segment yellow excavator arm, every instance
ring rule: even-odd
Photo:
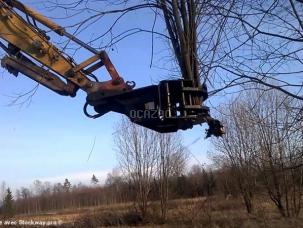
[[[2,65],[16,69],[30,77],[42,84],[54,88],[57,93],[75,96],[76,89],[80,88],[89,93],[103,90],[124,91],[132,88],[125,84],[123,80],[119,75],[110,61],[105,51],[99,52],[84,43],[65,31],[63,28],[18,1],[12,0],[7,1],[0,0],[0,37],[5,40],[10,45],[7,49],[10,55],[2,61]],[[78,65],[74,64],[70,57],[64,54],[49,41],[49,37],[36,26],[28,22],[17,13],[14,8],[24,13],[27,18],[31,17],[34,21],[38,21],[57,33],[62,36],[67,36],[71,39],[78,42],[80,45],[85,47],[95,55]],[[84,68],[94,63],[97,63],[86,71],[89,75],[104,64],[112,77],[111,81],[101,83],[90,81],[84,72]],[[22,60],[14,57],[20,51],[29,56],[54,73],[44,70],[40,67],[31,69],[33,62],[28,61],[24,61],[25,55]],[[58,75],[68,81],[65,87],[63,83],[57,76]],[[44,75],[48,75],[46,79],[34,75]],[[55,88],[54,81],[56,81],[58,88]],[[29,72],[34,70],[33,74]],[[51,84],[47,82],[52,81]]]
[[[21,73],[61,95],[76,97],[77,90],[81,89],[87,93],[87,99],[84,109],[86,115],[94,118],[99,117],[108,112],[112,111],[124,114],[129,117],[131,121],[159,132],[170,132],[190,128],[194,125],[206,122],[210,125],[207,136],[219,136],[223,134],[223,128],[219,121],[210,117],[209,108],[202,105],[208,96],[206,86],[195,87],[193,82],[189,80],[169,80],[161,81],[159,85],[154,85],[134,90],[135,82],[125,82],[119,75],[105,51],[98,51],[69,33],[62,27],[17,0],[0,0],[0,46],[7,54],[1,61],[1,66],[16,76]],[[92,56],[78,65],[65,53],[50,42],[50,37],[41,29],[37,25],[37,21],[62,37],[64,36],[91,52]],[[100,82],[93,73],[98,69],[105,66],[112,80]],[[93,116],[87,113],[86,109],[88,105],[93,106],[97,114]]]

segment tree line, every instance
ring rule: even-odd
[[[29,188],[24,187],[17,189],[14,196],[10,188],[5,188],[0,203],[0,208],[1,217],[10,217],[16,214],[36,214],[44,212],[53,212],[65,209],[74,209],[121,203],[135,202],[137,200],[138,188],[138,184],[129,181],[123,177],[123,175],[115,170],[108,174],[105,184],[100,184],[95,174],[91,179],[92,185],[86,185],[82,184],[72,185],[67,178],[63,183],[58,183],[52,184],[48,182],[42,182],[37,180],[33,183],[33,187]],[[217,185],[215,176],[216,174],[211,170],[205,170],[200,165],[195,165],[185,174],[170,176],[168,180],[168,190],[169,199],[188,198],[210,195],[214,194]],[[161,180],[153,178],[150,184],[150,190],[147,197],[147,201],[157,201],[161,199]]]

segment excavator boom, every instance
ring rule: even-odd
[[[161,132],[173,132],[180,129],[184,130],[205,122],[209,124],[208,136],[212,135],[219,136],[223,134],[223,129],[220,122],[210,117],[209,110],[203,103],[207,98],[207,91],[206,86],[195,87],[193,82],[189,80],[169,80],[163,81],[158,85],[150,86],[134,90],[135,82],[126,82],[118,73],[105,51],[100,51],[93,48],[68,32],[62,27],[17,0],[0,0],[0,47],[8,54],[1,60],[1,66],[16,76],[21,73],[42,85],[61,95],[74,97],[79,89],[87,93],[87,99],[84,109],[86,115],[93,118],[99,117],[108,112],[113,111],[126,115],[134,122],[148,128]],[[79,64],[75,63],[72,58],[59,49],[51,42],[47,33],[37,26],[37,21],[59,35],[66,37],[92,53],[91,57]],[[109,73],[111,80],[100,82],[93,73],[103,65]],[[97,114],[92,116],[85,111],[88,105],[93,106]]]
[[[24,64],[25,55],[22,60],[14,58],[20,51],[31,57],[42,65],[61,77],[66,79],[69,83],[63,88],[61,87],[56,90],[64,90],[59,93],[68,95],[75,96],[75,91],[79,88],[88,93],[103,90],[110,90],[123,91],[130,89],[124,82],[117,72],[104,51],[99,52],[80,41],[75,37],[68,33],[61,27],[18,1],[12,0],[7,1],[0,0],[0,37],[8,42],[10,47],[6,50],[11,54],[1,65],[17,68],[23,73],[23,69],[27,72],[29,64],[35,64],[28,61]],[[31,17],[48,27],[60,35],[67,36],[74,41],[78,41],[82,47],[83,46],[91,51],[94,55],[79,65],[75,65],[71,59],[65,55],[49,41],[49,37],[36,26],[28,22],[16,12],[13,8],[17,9],[25,14],[27,18]],[[90,80],[83,71],[85,67],[89,66],[95,62],[94,68],[88,69],[90,73],[104,65],[108,70],[112,78],[111,82],[95,83]],[[58,81],[58,79],[54,77],[54,81]],[[34,80],[38,80],[35,76]],[[40,84],[44,84],[42,80]]]

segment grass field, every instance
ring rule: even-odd
[[[189,199],[173,200],[169,202],[168,217],[165,223],[161,222],[160,217],[160,209],[159,202],[153,202],[149,204],[149,209],[147,219],[142,219],[138,213],[136,212],[132,203],[124,204],[104,205],[104,206],[75,209],[70,209],[36,215],[19,215],[15,217],[16,220],[51,221],[61,221],[63,227],[97,227],[112,226],[129,227],[133,226],[148,227],[223,227],[243,228],[266,227],[280,228],[303,227],[303,218],[302,214],[297,218],[282,218],[271,202],[260,198],[255,200],[255,211],[250,215],[246,213],[245,208],[240,198],[231,198],[227,200],[222,197],[207,197]]]

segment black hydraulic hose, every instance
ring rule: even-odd
[[[95,119],[100,117],[103,115],[101,114],[97,114],[93,115],[89,114],[87,110],[88,104],[87,102],[86,102],[83,108],[83,111],[84,113],[87,117]]]

